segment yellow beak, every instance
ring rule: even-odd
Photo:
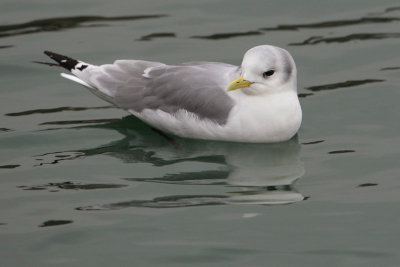
[[[248,81],[243,79],[243,76],[242,76],[235,80],[230,83],[227,89],[227,91],[231,91],[236,90],[242,88],[248,87],[254,82],[250,82]]]

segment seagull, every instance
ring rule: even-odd
[[[297,93],[297,71],[295,63],[289,52],[279,47],[268,45],[261,45],[252,48],[245,53],[240,66],[223,63],[198,61],[173,65],[169,65],[159,62],[139,60],[117,60],[112,64],[94,65],[49,51],[43,52],[56,62],[46,64],[60,66],[68,70],[71,74],[61,73],[61,76],[78,83],[89,89],[94,94],[104,100],[132,114],[152,127],[158,130],[186,138],[256,143],[270,143],[287,141],[297,133],[302,121],[302,112]]]

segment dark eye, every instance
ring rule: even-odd
[[[266,78],[273,75],[275,71],[273,70],[269,70],[263,73],[263,77]]]

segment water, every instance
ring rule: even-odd
[[[325,2],[309,0],[300,5],[294,0],[278,1],[156,1],[35,1],[25,2],[5,0],[0,3],[0,85],[0,148],[0,236],[0,266],[323,266],[398,266],[400,262],[399,168],[400,140],[399,133],[400,7],[398,1],[337,1]],[[164,137],[125,112],[109,106],[82,88],[59,77],[57,69],[30,62],[47,60],[41,51],[49,49],[97,64],[107,63],[119,58],[134,58],[162,61],[170,64],[193,60],[208,60],[239,64],[245,51],[253,46],[266,43],[284,47],[291,52],[298,66],[298,81],[304,120],[297,138],[282,144],[237,144]]]

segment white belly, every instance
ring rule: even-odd
[[[218,140],[242,142],[258,142],[262,143],[286,141],[295,135],[300,126],[302,118],[301,108],[296,94],[292,92],[282,94],[278,94],[274,96],[268,96],[268,98],[249,96],[241,99],[231,111],[226,125],[220,125],[211,121],[199,119],[195,114],[182,110],[172,115],[160,110],[144,110],[140,113],[130,110],[128,111],[150,125],[161,130],[183,137],[201,139]]]

